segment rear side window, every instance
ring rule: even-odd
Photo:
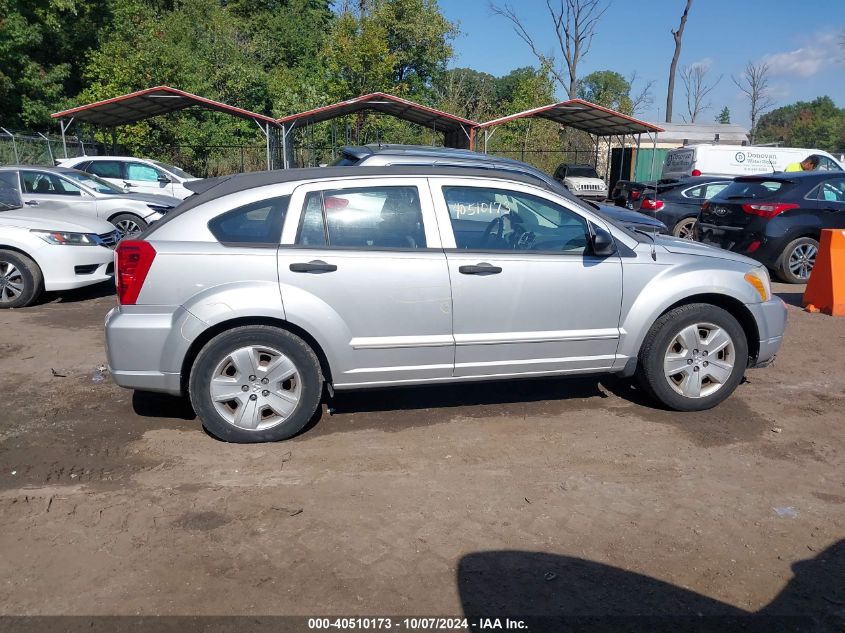
[[[91,161],[87,168],[81,167],[79,168],[92,174],[107,178],[112,178],[119,179],[123,178],[121,166],[121,163],[117,161]]]
[[[754,180],[752,181],[735,181],[729,185],[716,196],[720,199],[744,199],[767,198],[771,197],[786,190],[790,183],[771,180]]]
[[[426,244],[419,195],[416,187],[397,186],[354,188],[313,192],[307,195],[297,243],[302,246],[325,246],[364,249],[413,249],[426,248]]]
[[[842,177],[828,180],[820,184],[808,198],[815,198],[819,200],[830,202],[845,202],[845,177]]]
[[[73,196],[81,196],[81,192],[79,188],[68,181],[55,175],[42,172],[21,171],[21,179],[24,192],[28,194],[62,195]]]
[[[217,240],[228,246],[268,246],[277,247],[280,242],[282,227],[290,197],[283,196],[246,205],[224,213],[209,221],[208,228]]]

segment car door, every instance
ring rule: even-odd
[[[492,183],[488,180],[432,180],[432,192],[451,277],[456,376],[475,376],[537,374],[608,369],[616,359],[622,291],[622,268],[620,256],[599,257],[592,254],[589,245],[590,224],[583,215],[563,205],[560,198],[523,185],[508,182]]]
[[[336,388],[375,383],[404,383],[449,378],[452,374],[454,355],[449,275],[435,222],[430,195],[425,179],[404,178],[400,179],[367,179],[302,185],[293,192],[278,257],[278,271],[286,318],[319,337],[332,356],[332,379]]]
[[[125,161],[124,166],[124,185],[131,193],[147,193],[169,195],[173,195],[172,181],[164,172],[153,166],[145,163],[134,161]]]
[[[815,199],[815,205],[818,213],[820,228],[837,229],[845,228],[845,175],[839,175],[825,180],[808,196]]]
[[[48,212],[59,213],[70,211],[85,213],[93,217],[97,216],[96,199],[69,180],[51,172],[37,170],[21,169],[20,176],[23,203],[27,206]]]

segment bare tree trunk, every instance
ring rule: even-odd
[[[675,44],[674,54],[670,66],[666,107],[666,116],[665,120],[668,124],[672,122],[673,106],[673,101],[676,71],[681,51],[682,38],[689,11],[693,0],[687,0],[685,9],[681,17],[678,29],[671,31]]]
[[[705,100],[707,96],[716,86],[723,79],[721,75],[712,84],[708,84],[706,77],[708,73],[708,67],[700,64],[697,64],[690,67],[684,67],[681,71],[681,76],[685,89],[687,112],[689,120],[683,116],[684,120],[690,123],[695,123],[702,112],[710,108],[710,102]]]
[[[754,143],[759,116],[774,105],[774,101],[770,95],[768,80],[769,70],[768,64],[764,62],[756,64],[749,61],[743,71],[742,75],[738,78],[732,76],[732,80],[744,94],[749,103],[750,109],[751,128],[749,132],[750,143]]]

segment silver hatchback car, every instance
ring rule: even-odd
[[[217,437],[240,443],[291,438],[310,421],[326,391],[407,385],[591,373],[636,374],[650,394],[666,407],[687,412],[711,407],[729,397],[749,367],[769,364],[781,344],[786,320],[785,304],[772,296],[767,269],[741,255],[681,239],[634,233],[612,224],[527,177],[505,171],[426,167],[340,167],[248,174],[191,183],[197,193],[135,240],[123,240],[116,251],[119,305],[106,316],[108,360],[113,379],[123,387],[188,395],[204,426]]]

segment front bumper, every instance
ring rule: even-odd
[[[753,367],[763,367],[771,363],[782,344],[787,318],[787,310],[786,305],[778,296],[770,300],[762,303],[752,304],[745,304],[754,317],[759,334],[759,351]]]
[[[100,246],[50,246],[39,251],[37,260],[42,270],[44,278],[44,290],[49,291],[60,291],[81,288],[113,279],[114,273],[114,251],[106,247]]]

